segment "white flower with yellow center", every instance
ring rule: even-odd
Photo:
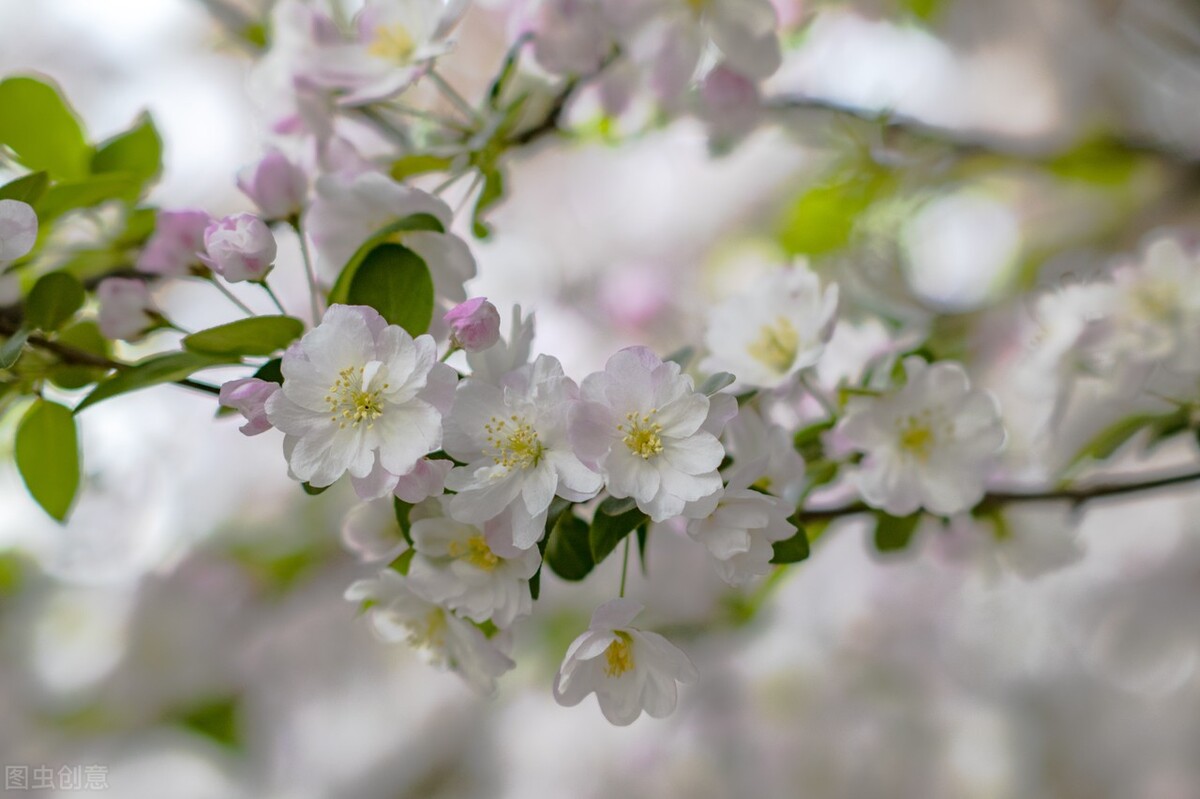
[[[682,374],[678,364],[664,361],[644,347],[631,347],[611,356],[604,370],[585,379],[582,386],[583,402],[572,412],[571,435],[575,449],[586,464],[593,465],[604,475],[605,484],[612,497],[633,497],[639,508],[657,522],[683,514],[686,505],[717,493],[723,485],[717,470],[726,452],[716,437],[729,414],[723,414],[719,422],[709,423],[710,411],[716,408],[705,395],[696,392],[691,377]]]
[[[950,515],[970,509],[983,498],[986,477],[1005,438],[997,401],[989,392],[971,388],[969,378],[960,364],[948,362],[925,363],[921,358],[911,357],[904,360],[907,382],[900,390],[878,398],[863,398],[853,406],[838,427],[837,434],[852,448],[866,453],[856,479],[865,503],[897,516],[906,516],[921,508],[940,515]]]
[[[612,724],[625,726],[637,719],[643,711],[655,718],[664,718],[674,711],[677,701],[677,682],[690,683],[698,679],[698,673],[688,657],[661,635],[633,628],[630,624],[643,608],[637,601],[621,598],[612,600],[596,609],[588,629],[570,645],[555,681],[554,694],[557,701],[564,706],[576,706],[590,693],[595,693],[602,713]]]
[[[567,421],[569,412],[580,396],[578,386],[564,375],[558,359],[544,355],[504,377],[498,386],[471,378],[459,384],[452,412],[446,420],[445,452],[467,465],[451,470],[445,485],[457,493],[449,504],[452,517],[471,524],[482,524],[508,513],[499,528],[511,536],[511,543],[520,549],[532,548],[543,535],[547,510],[555,494],[576,503],[595,497],[602,485],[601,477],[582,463],[568,441]]]
[[[428,500],[413,508],[410,514],[412,524],[410,532],[416,554],[410,565],[408,577],[412,590],[428,600],[444,606],[475,622],[491,621],[500,628],[508,628],[515,619],[531,613],[532,603],[528,582],[541,564],[541,556],[536,546],[521,551],[494,534],[487,538],[481,528],[452,519],[447,514],[450,498],[443,496]]]
[[[739,385],[750,387],[775,387],[785,382],[802,370],[816,365],[832,333],[837,314],[838,288],[833,283],[822,290],[819,278],[804,265],[772,272],[760,279],[744,293],[730,298],[716,306],[709,314],[705,342],[710,354],[701,366],[708,371],[727,371],[737,375]]]
[[[423,456],[441,447],[442,417],[452,400],[456,374],[450,367],[436,362],[436,345],[428,334],[413,338],[399,326],[390,325],[370,307],[335,305],[329,308],[320,324],[287,350],[282,360],[283,386],[267,400],[266,411],[271,424],[285,433],[284,448],[293,476],[318,487],[328,486],[347,472],[362,479],[381,469],[395,476],[409,474]]]
[[[494,691],[498,677],[516,665],[505,652],[510,643],[507,635],[501,632],[489,639],[479,628],[442,607],[423,599],[413,592],[403,576],[389,568],[381,571],[377,577],[357,581],[348,588],[344,595],[347,600],[364,604],[373,631],[384,641],[408,643],[429,663],[440,669],[454,671],[479,691],[490,694]]]

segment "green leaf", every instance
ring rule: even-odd
[[[578,581],[584,579],[593,569],[594,563],[589,546],[589,534],[588,525],[572,513],[563,513],[549,534],[546,547],[544,563],[558,576],[569,581]]]
[[[312,485],[308,482],[302,482],[301,487],[306,494],[312,496],[317,496],[327,491],[330,486],[325,486],[317,487]]]
[[[144,112],[131,129],[100,144],[91,161],[92,173],[125,173],[136,177],[143,185],[159,175],[162,168],[163,147],[161,138],[150,116]]]
[[[539,552],[542,557],[542,561],[529,581],[529,588],[532,599],[536,601],[540,595],[540,582],[541,574],[545,561],[545,554],[551,534],[561,518],[575,505],[571,502],[556,496],[552,500],[547,512],[545,531],[538,543]]]
[[[100,357],[108,358],[109,354],[108,341],[103,335],[95,321],[85,320],[71,325],[59,332],[56,339],[57,343]],[[62,363],[51,371],[49,377],[54,384],[64,389],[78,389],[102,379],[109,370],[104,367]]]
[[[695,356],[695,349],[691,346],[685,346],[669,354],[662,360],[677,363],[682,369],[686,369]]]
[[[877,520],[874,535],[875,548],[880,552],[892,552],[902,550],[908,546],[922,516],[920,511],[908,516],[902,517],[896,517],[880,512],[876,513]]]
[[[0,200],[5,199],[17,200],[34,206],[44,194],[49,184],[49,177],[47,171],[36,171],[18,178],[0,187]]]
[[[699,392],[707,396],[711,396],[734,383],[736,379],[733,374],[726,372],[718,372],[709,376],[698,389]]]
[[[238,362],[233,358],[188,352],[175,352],[163,355],[152,356],[116,374],[96,387],[75,409],[75,414],[97,403],[128,392],[183,379],[200,370]]]
[[[30,334],[30,330],[23,327],[11,335],[0,348],[0,369],[10,369],[15,365],[21,354],[25,344]]]
[[[411,536],[411,524],[410,515],[413,505],[397,497],[393,497],[394,512],[397,523],[402,534],[406,542],[412,547],[413,543]]]
[[[797,431],[793,439],[794,448],[798,451],[807,462],[823,458],[824,448],[822,440],[823,434],[833,428],[836,423],[836,419],[827,419],[809,425]]]
[[[646,555],[650,525],[648,524],[643,524],[636,529],[640,565],[643,575],[647,573]]]
[[[12,77],[0,82],[0,143],[11,148],[23,164],[33,170],[44,170],[57,179],[74,180],[87,175],[91,152],[78,119],[54,86],[31,77]]]
[[[1161,418],[1157,415],[1143,414],[1122,419],[1102,431],[1088,442],[1077,454],[1070,464],[1076,465],[1087,459],[1104,460],[1110,457],[1142,430],[1156,423]]]
[[[179,714],[178,721],[182,726],[211,740],[220,745],[236,749],[241,746],[241,737],[237,699],[231,697],[208,702],[188,708]]]
[[[24,416],[16,433],[15,446],[15,458],[18,469],[31,495],[48,514],[59,521],[65,520],[80,483],[80,468],[78,444],[75,421],[70,410],[64,406],[39,398]]]
[[[363,260],[351,282],[347,299],[350,304],[367,305],[376,309],[389,324],[399,325],[414,337],[426,333],[433,318],[434,304],[434,287],[429,268],[424,261],[411,250],[398,244],[383,244],[371,251]]]
[[[304,324],[300,320],[289,316],[276,315],[251,317],[197,332],[184,337],[181,342],[185,348],[193,352],[211,355],[236,356],[266,356],[285,348],[304,332]]]
[[[83,285],[74,277],[62,271],[58,271],[44,275],[35,283],[26,300],[26,312],[27,322],[33,327],[49,332],[56,330],[76,313],[84,304],[86,297]]]
[[[280,358],[274,358],[263,364],[255,373],[252,377],[262,380],[276,383],[282,385],[284,379],[281,370],[281,366],[282,362]]]
[[[417,154],[405,155],[393,162],[390,173],[393,179],[401,181],[413,176],[418,175],[449,170],[455,160],[450,157],[416,153]]]
[[[105,173],[74,181],[57,183],[49,189],[38,205],[39,220],[45,223],[72,210],[91,207],[110,200],[121,200],[125,202],[133,202],[140,194],[141,182],[134,176],[127,173]]]
[[[590,552],[595,563],[601,563],[617,546],[624,538],[640,526],[646,523],[649,517],[639,509],[635,508],[621,512],[616,511],[621,501],[610,496],[600,503],[595,514],[589,536]]]
[[[490,227],[483,222],[483,215],[504,197],[504,180],[503,173],[494,169],[484,173],[484,182],[473,211],[472,222],[473,233],[477,238],[484,239],[488,238],[491,232]]]
[[[1047,169],[1054,175],[1064,180],[1091,184],[1102,187],[1124,185],[1131,179],[1140,162],[1139,155],[1120,143],[1110,139],[1094,138],[1084,141],[1068,152],[1056,157],[1047,164]]]
[[[351,284],[361,264],[369,254],[382,244],[389,243],[402,243],[405,234],[409,232],[424,231],[445,233],[444,227],[436,217],[422,213],[403,218],[385,227],[374,234],[358,249],[343,268],[330,291],[329,298],[330,304],[339,303],[347,303]]]
[[[900,0],[900,5],[903,10],[925,23],[932,22],[940,15],[944,8],[946,0]]]
[[[402,575],[407,576],[412,561],[415,555],[415,549],[409,549],[406,550],[390,563],[389,567]]]
[[[880,169],[863,173],[857,173],[849,178],[814,187],[803,194],[787,209],[781,221],[779,241],[789,255],[821,255],[842,249],[849,243],[859,218],[892,183]]]
[[[802,561],[808,558],[810,554],[810,546],[805,530],[797,524],[797,531],[795,535],[788,539],[781,541],[773,542],[773,556],[769,562],[775,564],[788,564]],[[794,517],[791,521],[795,523]]]

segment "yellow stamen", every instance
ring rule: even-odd
[[[634,661],[632,649],[632,638],[628,633],[621,631],[616,631],[617,638],[609,645],[605,652],[606,659],[605,674],[610,677],[618,677],[634,668]]]
[[[795,328],[787,318],[780,316],[772,323],[762,327],[758,338],[746,348],[750,356],[778,374],[785,374],[794,364],[799,348],[799,336]]]
[[[500,558],[492,552],[485,539],[482,535],[476,535],[469,538],[465,542],[453,541],[448,545],[448,552],[451,557],[463,560],[484,571],[493,571],[500,562]]]
[[[340,372],[325,398],[331,417],[331,422],[337,423],[343,429],[349,426],[356,427],[365,421],[368,428],[373,427],[374,421],[383,414],[384,403],[381,393],[390,386],[385,383],[380,390],[370,391],[365,389],[362,382],[366,367],[347,367]]]
[[[374,37],[367,48],[367,52],[375,57],[392,61],[402,64],[407,64],[416,50],[416,43],[409,31],[402,25],[397,24],[392,26],[383,25],[376,27]]]
[[[487,441],[495,450],[492,456],[494,463],[509,470],[536,467],[545,451],[537,433],[530,424],[515,414],[508,419],[500,419],[493,416],[484,427],[487,434]]]
[[[661,453],[663,449],[663,444],[661,436],[662,426],[652,420],[658,409],[652,409],[649,413],[640,416],[635,412],[626,413],[626,420],[629,425],[618,425],[617,429],[624,434],[623,441],[632,453],[646,460]]]

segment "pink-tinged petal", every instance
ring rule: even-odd
[[[409,474],[399,477],[394,488],[395,496],[411,504],[415,504],[443,492],[447,476],[454,464],[448,460],[439,460],[421,459]]]
[[[351,482],[356,493],[360,499],[369,500],[381,498],[392,492],[397,485],[398,477],[384,468],[377,456],[374,465],[370,473],[364,477],[352,476]]]
[[[611,408],[598,402],[581,401],[572,405],[568,415],[568,439],[574,452],[584,464],[594,465],[607,454],[616,437],[618,421]]]
[[[661,456],[674,468],[686,474],[700,474],[717,469],[726,455],[724,448],[715,437],[707,433],[699,433],[687,438],[664,441],[664,449]]]
[[[442,417],[433,407],[419,400],[415,400],[397,408],[386,408],[382,416],[375,423],[381,441],[379,451],[380,461],[385,468],[394,474],[407,474],[413,469],[420,458],[440,448],[442,436]]]
[[[585,501],[596,495],[603,486],[603,480],[601,475],[587,467],[571,453],[554,450],[547,454],[546,459],[558,474],[558,493],[566,499],[576,502]]]

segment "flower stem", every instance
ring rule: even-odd
[[[298,238],[306,276],[310,293],[310,300],[313,325],[319,324],[321,319],[320,302],[320,295],[314,268],[306,237],[299,218],[293,218],[290,223]]]
[[[270,288],[265,279],[259,283],[259,284],[268,295],[274,304],[283,315],[288,316],[288,312],[282,304],[275,292]]]
[[[476,111],[457,90],[444,79],[432,66],[427,72],[428,76],[446,98],[462,113],[472,122],[477,121],[478,115]]]
[[[209,282],[214,286],[234,304],[250,317],[257,316],[257,314],[243,302],[236,297],[229,289],[220,283],[218,279],[214,276]]]
[[[624,547],[622,572],[620,585],[619,596],[623,598],[625,595],[626,583],[630,551],[630,536],[626,536]]]
[[[836,419],[838,415],[838,411],[836,407],[820,388],[813,384],[807,371],[801,371],[799,381],[808,394],[814,398],[821,406],[827,415],[832,419]]]

